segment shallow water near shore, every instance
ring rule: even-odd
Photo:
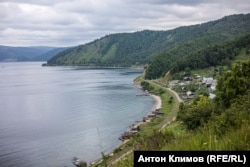
[[[132,69],[86,69],[74,67],[42,67],[42,62],[24,62],[22,63],[0,63],[0,167],[7,167],[17,166],[28,167],[48,167],[75,166],[71,163],[71,159],[75,156],[87,161],[89,163],[101,157],[101,152],[108,153],[121,144],[118,139],[122,133],[128,129],[130,125],[140,120],[151,110],[156,101],[150,96],[135,96],[144,93],[132,84],[133,79],[142,73],[142,70]]]

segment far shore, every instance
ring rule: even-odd
[[[105,66],[97,65],[85,64],[79,65],[81,64],[75,65],[68,65],[60,64],[62,65],[54,64],[49,64],[46,62],[41,65],[44,67],[75,67],[85,69],[138,69],[143,70],[144,68],[144,66],[135,66],[137,65],[133,66]],[[12,62],[11,60],[10,62]]]

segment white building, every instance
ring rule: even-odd
[[[215,90],[216,89],[216,85],[217,81],[211,77],[208,78],[204,77],[203,77],[202,83],[206,85],[205,86],[208,88],[212,88],[210,89]]]

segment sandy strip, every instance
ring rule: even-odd
[[[150,94],[150,96],[154,98],[156,101],[155,105],[153,106],[152,111],[157,110],[155,109],[160,109],[162,106],[162,101],[160,97],[161,96],[153,95],[155,94]]]

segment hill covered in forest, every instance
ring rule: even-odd
[[[183,47],[178,47],[170,49],[168,52],[162,53],[154,57],[147,68],[145,78],[148,79],[153,79],[161,77],[165,75],[167,71],[171,71],[172,74],[182,71],[188,68],[192,70],[197,69],[202,69],[207,68],[212,66],[216,66],[221,65],[219,66],[227,65],[237,57],[240,53],[245,52],[244,55],[248,56],[250,52],[250,34],[244,36],[229,40],[219,43],[205,47],[197,51],[191,51],[185,55],[181,55],[181,51],[183,50]],[[179,54],[179,58],[174,57]]]
[[[68,49],[58,54],[49,60],[48,59],[47,65],[83,65],[106,66],[119,66],[128,67],[132,65],[139,65],[152,64],[151,57],[158,56],[167,56],[170,62],[180,59],[182,57],[195,52],[211,45],[217,44],[234,38],[248,34],[250,30],[250,14],[240,14],[238,15],[233,15],[224,17],[221,19],[201,24],[181,27],[172,30],[164,31],[152,31],[148,30],[131,33],[121,33],[108,35],[89,43]]]

